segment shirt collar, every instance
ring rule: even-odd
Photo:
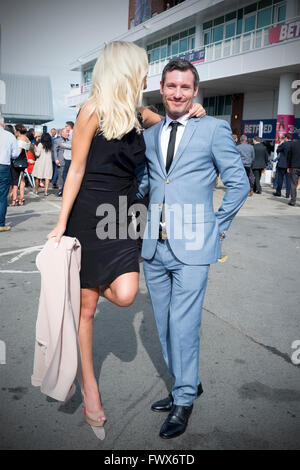
[[[185,127],[189,118],[189,116],[187,112],[186,114],[177,119],[176,121],[183,125]],[[174,121],[175,120],[171,119],[166,113],[166,117],[165,128],[167,129],[169,127],[170,123]]]

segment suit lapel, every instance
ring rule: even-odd
[[[182,154],[185,150],[196,128],[196,120],[194,119],[189,119],[187,122],[184,132],[177,150],[176,154],[175,154],[168,174],[170,174],[174,169],[178,161]]]
[[[161,123],[155,130],[156,134],[155,133],[156,151],[157,157],[162,170],[164,176],[166,176],[166,171],[163,159],[163,157],[161,149],[161,134],[163,127],[165,123],[165,118]]]

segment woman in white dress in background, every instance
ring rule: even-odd
[[[34,167],[32,174],[35,178],[35,189],[34,193],[38,195],[38,191],[40,184],[40,180],[45,178],[45,196],[48,196],[48,190],[50,182],[52,178],[53,169],[52,160],[52,142],[51,137],[49,133],[44,133],[41,137],[41,141],[35,148],[35,153],[36,159]]]

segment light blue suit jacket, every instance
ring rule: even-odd
[[[174,254],[182,263],[190,265],[210,264],[216,262],[221,255],[221,243],[235,215],[246,200],[249,190],[249,182],[238,151],[232,137],[231,129],[227,122],[208,116],[203,118],[189,119],[171,166],[168,173],[166,173],[160,145],[160,136],[165,120],[143,132],[146,145],[146,156],[145,163],[138,168],[137,174],[139,185],[137,197],[142,198],[150,191],[150,200],[147,223],[143,239],[142,257],[148,260],[154,256],[158,237],[162,206],[165,201],[166,229],[170,245]],[[219,172],[222,181],[227,188],[220,209],[215,214],[213,204],[213,193],[215,181]]]

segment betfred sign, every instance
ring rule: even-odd
[[[295,21],[269,29],[269,32],[268,43],[271,44],[297,38],[300,38],[300,19]]]
[[[242,120],[242,134],[243,134],[250,138],[254,137],[259,135],[259,130],[260,122],[263,121],[263,134],[262,139],[275,140],[276,134],[276,129],[277,119],[266,119],[264,120]],[[289,127],[284,131],[293,133],[293,139],[298,139],[298,130],[300,130],[300,119],[298,118],[294,120],[294,124],[293,129]],[[278,130],[280,126],[280,119],[279,121]]]
[[[252,137],[257,136],[259,135],[259,131],[260,121],[252,120],[250,121],[242,121],[242,134],[246,135],[248,137]],[[277,120],[274,119],[270,120],[264,120],[263,123],[263,133],[262,138],[267,139],[273,139],[275,138],[276,128],[276,121]]]

